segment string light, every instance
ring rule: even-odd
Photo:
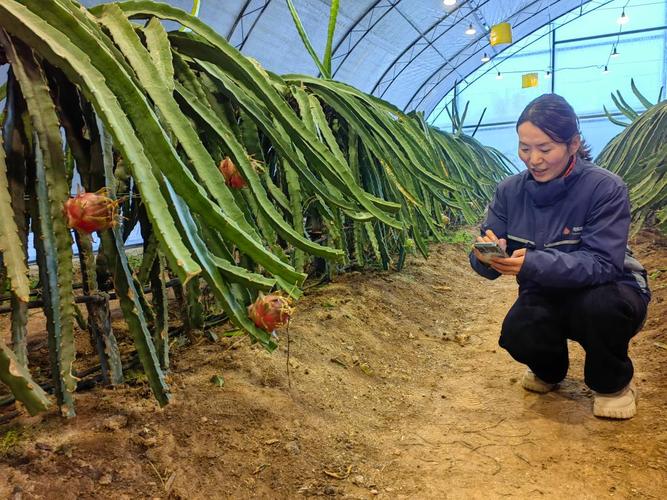
[[[481,58],[481,62],[485,63],[489,61],[490,59],[490,58],[487,53],[484,53],[482,57]]]
[[[620,25],[624,25],[628,23],[630,19],[629,16],[627,16],[624,10],[623,8],[621,16],[617,19],[617,23]]]
[[[472,24],[470,24],[468,28],[465,30],[465,34],[471,36],[475,34],[476,34],[476,30]]]
[[[587,65],[558,68],[554,70],[532,69],[526,69],[511,71],[513,70],[508,70],[501,72],[495,64],[493,68],[485,71],[485,75],[492,71],[496,71],[496,80],[504,79],[504,75],[521,74],[528,72],[543,74],[545,79],[549,79],[555,76],[556,71],[561,71],[591,69],[597,69],[604,73],[606,67],[606,72],[612,72],[608,64],[593,64]]]
[[[620,54],[617,50],[616,46],[615,45],[611,54],[611,57],[614,58],[614,59],[619,57],[620,55]]]
[[[452,6],[456,4],[456,0],[444,0],[444,2],[443,2],[445,6]]]
[[[603,74],[608,74],[609,72],[608,67],[606,64],[604,67],[603,73],[602,71]]]

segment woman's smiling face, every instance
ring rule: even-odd
[[[533,177],[538,182],[547,182],[560,176],[567,166],[570,157],[576,153],[580,145],[580,139],[577,134],[569,144],[559,143],[550,138],[545,132],[531,122],[527,121],[518,126],[517,130],[519,138],[519,157],[523,161]]]

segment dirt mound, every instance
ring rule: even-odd
[[[23,417],[3,427],[0,437],[0,498],[81,498],[291,498],[305,496],[335,496],[345,498],[495,498],[504,496],[557,498],[662,497],[667,486],[667,284],[667,248],[663,238],[644,232],[635,244],[636,254],[649,270],[654,297],[645,329],[632,343],[640,395],[638,416],[627,422],[602,421],[591,416],[592,395],[582,382],[582,351],[573,344],[571,371],[559,390],[543,396],[524,392],[517,381],[523,370],[496,344],[501,321],[516,296],[516,285],[510,277],[489,282],[470,271],[464,246],[436,245],[428,261],[412,257],[403,272],[349,273],[305,295],[289,330],[289,359],[286,333],[282,333],[280,350],[270,355],[249,344],[246,338],[222,337],[218,343],[206,340],[174,353],[171,380],[175,401],[160,410],[142,381],[116,389],[97,389],[77,395],[77,417],[67,422],[53,414],[34,418]]]

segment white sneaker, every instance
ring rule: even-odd
[[[598,417],[602,417],[616,419],[631,419],[636,413],[636,408],[637,390],[632,382],[628,386],[617,392],[608,394],[596,393],[594,395],[593,414]]]
[[[522,385],[524,389],[534,392],[541,393],[547,393],[554,389],[557,384],[548,383],[544,381],[539,378],[528,368],[524,374],[522,380]]]

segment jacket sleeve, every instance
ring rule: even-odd
[[[519,280],[526,279],[537,282],[546,287],[580,287],[596,285],[616,280],[622,273],[630,222],[630,212],[628,195],[626,186],[609,180],[613,185],[603,182],[599,184],[592,196],[594,201],[584,224],[580,246],[576,251],[566,253],[557,249],[533,250],[528,251],[518,276]]]
[[[491,229],[498,238],[506,238],[506,229],[507,213],[503,195],[504,191],[504,185],[502,182],[497,188],[491,203],[488,205],[486,215],[480,229],[480,234],[484,236],[486,229]],[[471,250],[469,257],[471,267],[480,275],[488,279],[497,279],[501,274],[478,260]]]

